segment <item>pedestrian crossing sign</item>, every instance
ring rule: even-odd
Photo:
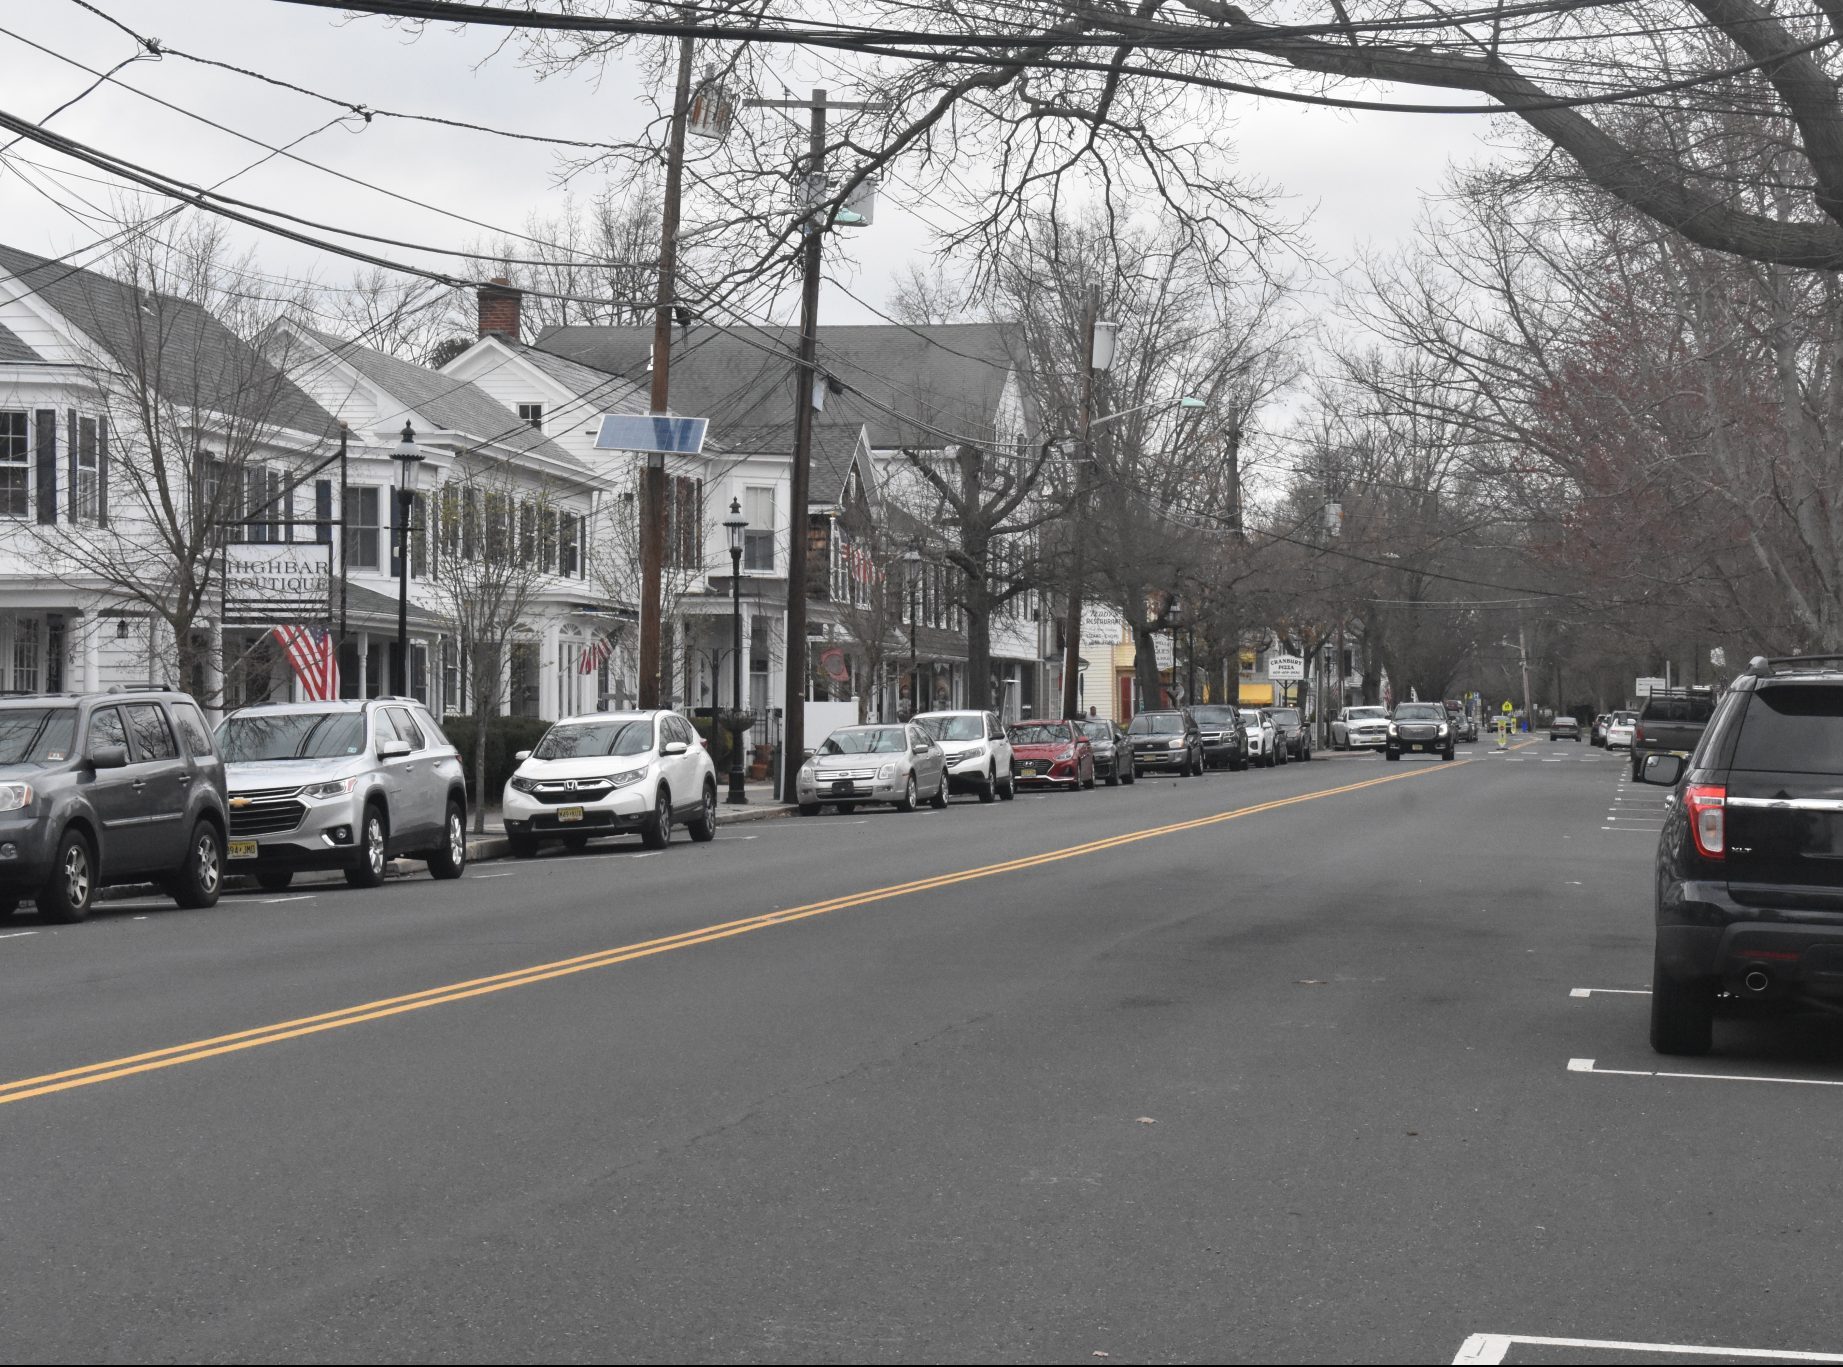
[[[1514,709],[1511,701],[1507,700],[1502,705],[1500,710],[1503,714],[1508,715],[1512,713]]]

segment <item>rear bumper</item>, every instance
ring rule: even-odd
[[[1182,768],[1187,764],[1189,756],[1187,751],[1182,750],[1176,751],[1162,750],[1158,751],[1136,752],[1131,762],[1139,769],[1170,768]]]
[[[1656,941],[1659,964],[1675,978],[1717,979],[1723,987],[1741,996],[1800,995],[1843,998],[1843,913],[1785,912],[1737,903],[1720,883],[1684,882],[1672,886],[1667,904],[1660,907]],[[1769,985],[1764,991],[1748,989],[1745,982],[1750,973],[1764,973]]]

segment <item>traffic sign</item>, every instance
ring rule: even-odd
[[[1507,700],[1502,704],[1501,712],[1506,715],[1513,713],[1514,709],[1511,701]]]

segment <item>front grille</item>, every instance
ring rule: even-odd
[[[233,801],[243,799],[255,802],[260,802],[296,796],[302,789],[298,786],[255,790],[240,790],[231,792],[228,797]]]
[[[541,784],[529,795],[539,802],[549,805],[567,805],[596,802],[607,796],[613,786],[603,780],[577,780],[575,788],[566,788],[562,782]]]
[[[864,781],[875,779],[876,774],[875,769],[860,769],[844,770],[825,769],[816,771],[815,779],[820,784],[843,780]]]
[[[281,833],[297,829],[304,817],[307,805],[298,800],[271,800],[255,805],[232,809],[230,813],[230,833],[232,837],[247,837]]]

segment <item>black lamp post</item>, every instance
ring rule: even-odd
[[[908,580],[910,667],[911,694],[910,717],[917,715],[923,710],[920,699],[921,687],[917,652],[918,597],[919,579],[923,558],[918,550],[912,546],[902,555]]]
[[[740,568],[748,523],[742,515],[739,500],[732,499],[729,518],[723,524],[728,534],[729,551],[732,562],[732,595],[733,617],[731,747],[728,804],[742,805],[748,802],[744,788],[744,769],[742,761],[742,634],[740,592]]]
[[[412,426],[407,421],[393,457],[401,463],[396,538],[399,578],[399,594],[396,653],[393,672],[393,692],[398,696],[408,696],[408,628],[407,624],[408,590],[411,550],[410,526],[413,511],[417,470],[424,457],[416,443]]]

